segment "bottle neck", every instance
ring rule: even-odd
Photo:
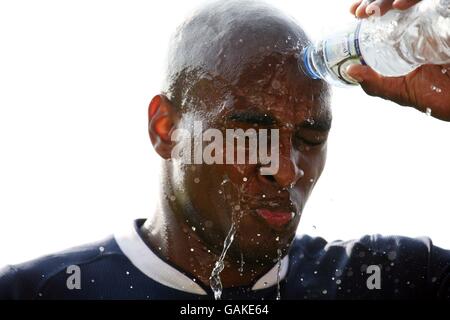
[[[313,63],[313,58],[312,54],[314,49],[312,45],[310,45],[304,49],[302,53],[302,59],[299,60],[300,67],[304,72],[306,75],[315,80],[321,79],[322,78],[320,74],[317,71]]]
[[[333,85],[340,86],[344,86],[357,85],[356,81],[347,75],[346,70],[349,65],[357,63],[361,64],[365,64],[361,54],[359,43],[359,34],[361,23],[351,25],[347,30],[331,36],[319,42],[315,45],[311,45],[303,50],[299,64],[304,73],[312,79],[321,79]]]

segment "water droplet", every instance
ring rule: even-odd
[[[196,227],[194,226],[193,225],[191,229],[194,231],[196,231]]]
[[[339,284],[337,285],[341,284],[341,280],[339,278],[337,281],[336,279],[336,284]]]
[[[314,125],[315,124],[315,120],[312,118],[310,118],[305,121],[310,125]]]
[[[248,180],[247,176],[246,178],[245,176],[243,179],[244,182],[247,182]]]
[[[292,123],[286,123],[285,126],[286,129],[293,129],[293,127],[294,127]]]
[[[445,74],[449,71],[445,68],[441,68],[443,69],[441,70],[442,74]]]
[[[173,195],[172,195],[169,197],[171,201],[175,201],[176,199],[177,198]]]
[[[431,86],[431,90],[437,92],[437,93],[441,93],[442,91],[442,89],[433,85]]]
[[[240,276],[243,276],[244,268],[244,264],[245,264],[243,256],[243,254],[241,251],[240,256],[240,261],[237,261],[240,263],[240,267],[238,269],[239,274],[240,272]]]
[[[223,194],[223,191],[222,190],[218,190],[219,195],[220,194]]]
[[[277,241],[277,243],[280,239],[278,235],[275,239]]]
[[[318,272],[319,271],[314,271],[314,274],[317,274]]]
[[[200,181],[200,179],[198,178],[194,178],[194,183],[198,184]]]
[[[266,195],[264,194],[263,193],[262,198],[266,198]]]
[[[323,290],[322,292],[325,296],[327,294],[327,290]]]
[[[105,248],[102,246],[100,246],[99,249],[100,252],[104,252]]]
[[[397,253],[394,251],[392,251],[388,253],[388,259],[391,261],[395,260],[397,256]]]
[[[190,248],[190,251],[193,252],[194,252],[194,248]]]
[[[126,275],[129,275],[131,273],[128,271],[126,271]]]
[[[133,289],[133,287],[134,286],[130,285],[130,289]]]
[[[257,236],[260,237],[262,235],[259,233],[257,233]]]
[[[95,280],[93,279],[91,279],[91,283],[95,283]]]
[[[272,83],[272,88],[276,90],[279,90],[281,88],[281,84],[278,80],[274,80]]]

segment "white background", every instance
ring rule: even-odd
[[[153,95],[159,93],[168,38],[186,14],[201,1],[47,1],[24,1],[0,1],[0,265],[20,262],[37,256],[101,238],[132,219],[150,216],[157,194],[159,161],[149,142],[147,131],[147,106]],[[334,90],[334,125],[330,135],[327,167],[305,211],[299,232],[322,236],[329,240],[353,238],[375,233],[414,236],[429,235],[438,245],[450,248],[449,221],[450,139],[450,124],[435,120],[413,110],[398,107],[392,103],[366,96],[359,88]],[[276,0],[275,5],[289,12],[315,39],[352,20],[348,10],[351,0],[337,1]]]

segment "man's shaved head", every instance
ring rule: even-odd
[[[258,86],[263,87],[268,85],[275,72],[283,71],[282,66],[288,59],[296,60],[302,48],[309,44],[309,40],[305,33],[294,20],[272,6],[261,1],[239,0],[215,1],[204,6],[192,14],[178,29],[171,40],[168,58],[168,67],[163,91],[176,107],[190,109],[186,102],[192,102],[192,98],[199,103],[194,97],[203,96],[200,103],[216,102],[211,100],[215,98],[211,93],[222,94],[254,80],[259,81]],[[203,97],[206,91],[209,97]],[[197,104],[190,107],[199,107]]]

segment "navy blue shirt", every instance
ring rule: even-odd
[[[376,235],[346,242],[338,241],[327,243],[324,239],[305,236],[297,237],[287,256],[283,259],[281,271],[280,294],[283,299],[450,299],[450,252],[434,246],[428,238],[413,239],[404,237],[384,237]],[[213,299],[213,294],[210,288],[204,286],[192,275],[186,274],[164,261],[147,247],[137,232],[144,220],[137,220],[128,234],[116,235],[99,242],[79,247],[14,266],[8,266],[0,270],[0,299],[148,299],[182,300]],[[241,299],[274,300],[277,294],[277,265],[251,286],[224,289],[222,299]]]

